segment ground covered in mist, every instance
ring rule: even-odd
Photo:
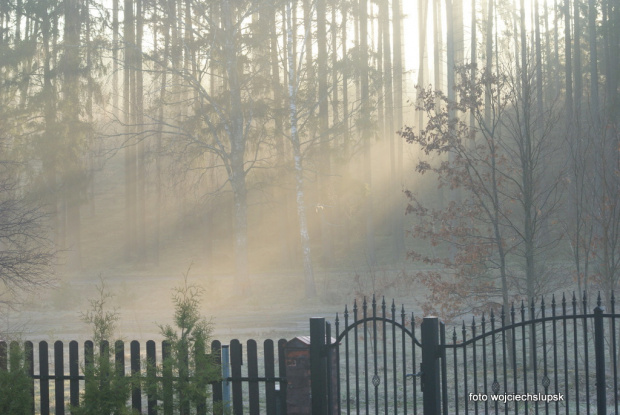
[[[97,296],[96,288],[102,277],[114,298],[111,304],[120,314],[118,337],[125,340],[161,340],[158,324],[171,323],[173,318],[172,289],[182,284],[184,274],[188,273],[190,282],[202,286],[205,290],[202,306],[203,315],[213,319],[214,337],[222,341],[233,339],[289,339],[299,335],[309,335],[309,317],[325,317],[333,321],[338,311],[341,317],[346,303],[350,310],[354,300],[377,293],[391,302],[394,297],[398,306],[404,303],[406,310],[420,314],[420,305],[426,289],[420,286],[413,287],[402,271],[402,267],[419,270],[414,263],[390,264],[391,239],[388,226],[382,226],[383,232],[376,235],[378,265],[374,268],[369,266],[363,254],[363,235],[351,234],[345,243],[335,246],[339,265],[326,269],[320,265],[319,241],[313,246],[315,259],[315,280],[318,296],[312,299],[305,299],[303,271],[297,257],[289,264],[282,264],[278,243],[267,236],[275,225],[265,219],[267,210],[261,209],[256,220],[265,232],[258,232],[250,241],[251,291],[246,298],[240,296],[238,282],[234,279],[233,250],[230,232],[222,232],[228,236],[213,243],[211,262],[205,254],[205,227],[201,220],[188,213],[183,222],[170,222],[162,239],[158,265],[150,254],[144,263],[126,259],[123,240],[123,210],[118,201],[123,198],[121,157],[112,157],[107,164],[106,172],[97,183],[94,202],[82,205],[82,271],[77,271],[59,264],[53,286],[25,296],[23,303],[0,319],[0,331],[25,340],[75,340],[82,341],[92,338],[90,329],[80,318],[80,313],[88,311],[88,300]],[[221,227],[230,227],[230,220],[220,218]],[[65,262],[61,251],[59,263]]]
[[[378,292],[382,292],[390,302],[395,297],[399,310],[402,303],[408,311],[420,312],[415,303],[421,293],[403,295],[402,287],[393,281],[401,281],[395,272],[379,271],[372,273],[317,273],[317,285],[321,294],[313,299],[304,299],[303,276],[278,274],[254,275],[251,282],[251,295],[246,299],[239,297],[233,276],[203,276],[190,270],[188,281],[203,286],[205,291],[201,309],[205,316],[212,318],[214,331],[212,338],[225,341],[235,338],[242,340],[253,338],[257,340],[287,338],[309,334],[309,317],[324,317],[333,322],[338,311],[341,319],[345,304],[351,309],[354,297],[361,298],[365,292],[372,296],[373,283]],[[9,312],[2,323],[14,336],[27,340],[37,341],[44,340],[83,341],[91,338],[90,329],[80,318],[80,313],[88,310],[88,299],[97,297],[96,285],[100,283],[98,275],[69,278],[58,282],[57,287],[34,294],[26,299],[20,311]],[[183,284],[183,272],[179,271],[176,275],[164,275],[146,271],[133,273],[130,277],[113,273],[102,275],[109,290],[114,296],[110,304],[120,313],[118,337],[124,340],[162,340],[157,324],[171,323],[173,318],[172,289]]]

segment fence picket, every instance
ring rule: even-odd
[[[221,407],[223,395],[222,390],[222,382],[223,381],[219,380],[213,383],[212,399],[214,408],[215,415],[221,415],[223,411]],[[220,374],[221,372],[221,341],[216,340],[211,343],[211,350],[213,357],[213,361],[216,366],[217,373]]]
[[[467,348],[463,346],[462,350],[463,354],[463,363],[464,369],[463,367],[464,379],[464,408],[466,415],[469,409],[468,388],[468,380],[467,359]],[[465,344],[467,337],[467,332],[465,322],[463,320],[461,332],[462,338],[462,344]],[[456,347],[455,350],[456,353]]]
[[[547,344],[546,329],[547,325],[545,319],[545,304],[544,297],[541,301],[541,317],[543,318],[542,329],[543,360],[544,369],[543,378],[543,386],[545,390],[545,394],[549,394],[549,390],[548,390],[550,382],[548,377],[547,348]],[[545,414],[548,415],[549,413],[549,403],[547,400],[545,403]]]
[[[140,346],[139,342],[134,340],[130,344],[130,353],[131,375],[134,377],[141,377]],[[132,388],[132,408],[136,410],[140,413],[142,412],[142,393],[139,382],[135,382]]]
[[[578,409],[580,405],[579,386],[580,383],[579,378],[579,371],[578,367],[579,365],[578,358],[579,360],[578,345],[578,337],[577,308],[576,306],[577,302],[574,291],[573,294],[572,300],[573,316],[573,352],[574,350],[573,359],[575,379],[575,396],[576,400],[575,405]]]
[[[123,348],[123,343],[118,341],[115,344],[115,359],[114,357],[115,365],[114,370],[120,375],[124,375],[125,371],[124,364],[124,351],[116,351]],[[99,358],[106,361],[105,371],[106,371],[111,369],[108,364],[110,357],[110,346],[108,341],[105,340],[100,343],[100,354]],[[101,375],[103,379],[99,381],[101,386],[105,390],[109,390],[109,383],[110,381],[108,372],[103,372],[103,368],[101,368]]]
[[[611,352],[613,363],[613,372],[614,394],[614,399],[615,413],[618,413],[618,407],[619,403],[618,394],[618,383],[617,360],[616,335],[611,335],[612,339]],[[613,292],[611,294],[611,311],[612,315],[615,315],[615,296]],[[611,318],[611,333],[616,333],[615,318]]]
[[[535,303],[532,299],[530,307],[530,320],[531,324],[530,333],[530,348],[531,354],[530,358],[534,369],[532,370],[534,386],[534,393],[538,395],[538,372],[535,368],[537,364],[537,347],[536,340],[535,307]],[[538,413],[539,409],[539,401],[534,402],[535,413]]]
[[[64,399],[64,364],[63,341],[56,341],[54,344],[54,356],[55,396],[55,410],[56,415],[64,415],[65,410]]]
[[[40,388],[40,401],[41,415],[49,415],[49,371],[48,348],[48,343],[42,340],[39,344]]]
[[[232,384],[232,395],[233,415],[239,415],[243,414],[243,406],[242,385],[241,380],[242,374],[241,370],[242,360],[242,350],[241,343],[236,338],[230,342],[230,354],[231,374],[233,379]]]
[[[568,379],[568,353],[567,330],[568,320],[565,318],[563,321],[563,334],[564,356],[564,371],[565,379]],[[563,294],[562,303],[563,316],[566,317],[567,316],[566,307],[566,299]],[[568,397],[569,389],[569,382],[567,381],[563,383],[565,383],[565,393]],[[567,401],[566,406],[566,414],[569,415],[570,405],[570,401]]]
[[[556,394],[559,393],[559,380],[557,375],[559,372],[557,346],[557,334],[556,332],[557,328],[556,309],[556,305],[555,294],[552,297],[552,327],[553,335],[552,333],[554,347],[553,348],[554,372],[555,373],[554,380],[554,389]],[[559,415],[559,402],[556,402],[555,409],[556,415]]]
[[[264,341],[264,360],[265,376],[267,379],[265,383],[266,410],[267,415],[276,415],[276,405],[275,382],[274,380],[275,376],[274,346],[273,340],[268,339]]]
[[[185,395],[189,382],[189,358],[188,354],[189,352],[187,342],[183,342],[177,346],[177,352],[179,356],[178,390],[180,407],[180,415],[188,415],[190,407],[189,397]]]
[[[281,415],[287,415],[287,407],[286,409],[287,395],[286,366],[285,349],[287,341],[281,338],[278,342],[278,355],[279,369],[278,373],[280,379],[285,379],[280,381],[280,385],[279,396],[280,396],[278,412]]]
[[[169,359],[171,356],[171,344],[167,341],[162,341],[162,352],[163,378],[163,407],[164,415],[172,415],[173,409],[173,399],[172,376],[172,368]]]
[[[501,325],[502,325],[501,329],[502,335],[501,334],[502,342],[502,365],[504,381],[504,393],[508,393],[508,373],[507,369],[508,365],[507,353],[506,342],[507,344],[506,337],[506,312],[504,306],[502,306],[501,311]],[[505,410],[505,414],[508,415],[508,406],[504,404]]]
[[[157,415],[157,407],[156,388],[157,384],[156,375],[157,361],[155,341],[149,340],[146,344],[147,368],[146,366],[147,376],[147,415]]]
[[[258,368],[257,345],[256,341],[252,339],[247,341],[247,360],[249,384],[249,411],[250,415],[258,415],[260,411],[259,404],[259,387],[257,379],[258,377]]]
[[[14,372],[12,371],[17,371],[20,365],[19,356],[19,345],[17,341],[11,341],[9,347],[9,371]]]
[[[71,341],[69,344],[69,363],[70,385],[70,404],[72,408],[79,406],[79,358],[78,341]]]
[[[600,303],[600,295],[599,298],[599,302],[594,311],[595,317],[594,327],[595,331],[595,348],[596,370],[597,398],[597,415],[606,415],[606,395],[605,391],[606,387],[605,364],[604,350],[605,342],[604,336],[603,313]]]
[[[447,376],[447,367],[446,350],[443,346],[440,350],[440,364],[442,384],[441,393],[442,399],[443,415],[448,415],[448,392],[447,385],[448,387]],[[440,322],[439,329],[440,340],[440,344],[445,345],[446,343],[446,339],[445,324],[442,322]]]
[[[84,362],[85,370],[91,370],[94,363],[94,342],[88,340],[84,342]],[[85,388],[88,387],[88,383],[94,381],[90,379],[85,379]]]
[[[488,396],[488,380],[487,376],[488,370],[487,363],[487,358],[486,335],[485,337],[486,329],[486,322],[485,315],[483,312],[482,316],[481,323],[482,346],[483,374],[483,390],[485,395]],[[484,401],[485,413],[488,413],[489,405],[488,399]]]
[[[124,343],[121,339],[114,342],[114,359],[115,365],[114,369],[117,376],[125,376],[126,372],[125,365],[125,352]],[[102,355],[105,359],[109,359],[109,345],[107,341],[103,341],[101,348]],[[104,378],[105,386],[106,390],[109,390],[110,377],[104,374]]]
[[[34,347],[32,341],[25,341],[25,362],[27,371],[32,380],[29,384],[31,401],[31,411],[34,415],[35,411],[35,397],[34,360]]]
[[[205,366],[205,362],[203,358],[206,352],[204,342],[195,342],[195,352],[194,359],[196,367],[196,372],[202,375],[207,368]],[[196,402],[196,415],[206,415],[206,400],[201,398],[200,401]],[[200,391],[199,396],[205,396],[201,394],[206,391],[208,385],[204,384],[199,386]]]
[[[414,374],[413,379],[413,386],[411,391],[413,400],[413,409],[414,415],[417,415],[418,411],[417,390],[417,382],[418,376],[414,375],[417,373],[416,347],[415,330],[415,320],[413,312],[411,314],[411,332],[413,335],[411,338],[412,362],[412,374]]]

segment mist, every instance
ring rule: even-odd
[[[25,0],[7,3],[1,19],[0,98],[1,154],[20,190],[4,189],[2,197],[22,196],[41,213],[40,230],[27,244],[45,240],[56,260],[32,271],[45,274],[46,284],[18,284],[20,276],[2,277],[3,331],[29,338],[87,339],[90,333],[80,318],[100,278],[107,283],[121,317],[118,335],[130,339],[155,339],[174,314],[170,291],[185,278],[204,287],[203,312],[213,318],[215,338],[289,338],[306,332],[310,315],[333,316],[354,299],[375,296],[395,299],[417,314],[434,312],[449,320],[521,299],[531,301],[569,287],[583,293],[615,290],[619,276],[618,190],[618,15],[615,3],[550,5],[547,1],[516,4],[453,0],[446,2],[361,1],[183,2],[137,0],[81,2],[70,0],[37,3]],[[11,235],[1,235],[3,247],[12,248]]]

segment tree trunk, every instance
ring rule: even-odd
[[[433,29],[434,51],[434,89],[437,90],[443,91],[443,73],[442,68],[445,66],[442,64],[443,44],[443,29],[441,11],[441,4],[440,0],[431,0],[433,3]]]
[[[453,19],[450,20],[453,22],[453,40],[452,38],[454,53],[454,63],[456,68],[459,68],[464,65],[464,41],[463,0],[452,0],[453,12]]]
[[[538,0],[535,0],[534,4],[535,14],[535,43],[534,41],[536,60],[536,94],[537,98],[536,100],[538,116],[538,123],[541,127],[544,120],[543,119],[543,110],[544,106],[543,99],[543,70],[542,51],[540,27],[539,5]]]
[[[379,14],[379,19],[381,20],[383,61],[384,76],[383,80],[384,86],[385,126],[385,132],[389,145],[390,171],[390,181],[392,185],[388,187],[390,193],[388,199],[390,203],[392,211],[390,220],[392,229],[393,238],[393,258],[396,262],[400,262],[403,257],[403,250],[400,243],[401,239],[402,225],[399,216],[404,214],[400,202],[401,199],[399,185],[400,181],[397,176],[397,157],[395,145],[396,132],[394,130],[394,109],[392,69],[392,54],[390,42],[389,7],[389,0],[381,0]]]
[[[318,94],[320,147],[319,176],[319,201],[321,208],[317,207],[320,216],[321,224],[322,254],[323,266],[327,268],[333,264],[333,255],[332,232],[330,225],[330,214],[333,202],[330,198],[331,178],[329,123],[328,82],[326,17],[327,13],[325,0],[317,0],[317,25],[318,63]]]
[[[554,29],[553,33],[554,45],[554,63],[553,68],[555,73],[558,74],[560,73],[559,55],[559,43],[560,45],[559,36],[559,23],[560,7],[558,4],[558,0],[554,0],[554,4],[553,8],[554,12]],[[555,76],[553,84],[555,88],[555,93],[559,95],[560,87],[560,81],[559,76]]]
[[[589,43],[590,65],[590,105],[593,119],[595,125],[598,125],[600,115],[599,111],[598,70],[597,34],[596,27],[597,11],[596,0],[588,0],[588,23]]]
[[[235,46],[235,35],[232,22],[233,11],[229,2],[222,2],[221,6],[222,14],[222,28],[224,32],[224,51],[225,67],[228,83],[230,99],[230,116],[228,128],[231,147],[230,154],[230,169],[229,176],[233,192],[234,204],[234,238],[235,260],[235,272],[242,295],[248,295],[250,291],[248,268],[247,235],[247,198],[245,162],[245,149],[246,145],[244,129],[244,115],[241,97],[240,77],[237,50]]]
[[[487,76],[491,75],[493,68],[493,30],[494,8],[494,0],[488,0],[486,34],[486,51],[485,68]],[[485,86],[485,96],[484,117],[484,121],[487,126],[489,126],[491,122],[491,111],[492,107],[491,98],[492,97],[491,90],[490,77],[489,80]]]
[[[525,13],[524,0],[520,0],[521,67],[520,85],[521,103],[521,108],[523,116],[523,122],[520,126],[519,145],[520,159],[522,172],[521,183],[522,188],[523,226],[523,234],[526,281],[526,297],[529,305],[534,303],[536,294],[536,274],[534,258],[535,248],[535,214],[533,172],[534,166],[532,158],[532,127],[530,114],[531,92],[529,81],[529,69],[527,63],[527,43],[525,21]],[[534,327],[530,331],[530,352],[536,347]],[[530,367],[535,364],[533,359],[534,353],[530,353]],[[536,316],[530,315],[531,320]]]
[[[428,66],[427,49],[427,28],[428,16],[429,0],[420,0],[418,3],[418,46],[419,58],[418,81],[418,87],[423,88],[427,88],[427,70]],[[424,111],[418,111],[418,130],[421,131],[424,129]],[[396,41],[400,42],[400,40],[396,38],[396,33],[394,30],[395,67],[397,58],[396,47]],[[396,67],[395,70],[395,93],[398,94],[400,89],[397,84],[396,79]],[[401,111],[401,123],[397,123],[398,128],[402,128],[402,109]],[[401,75],[401,88],[402,86],[402,73]],[[402,105],[402,94],[400,104]]]
[[[544,15],[545,37],[545,69],[546,71],[545,78],[547,82],[545,89],[545,99],[548,101],[552,99],[553,93],[552,83],[556,76],[553,72],[553,61],[551,53],[551,42],[549,26],[549,14],[547,1],[543,1]]]
[[[79,92],[80,50],[80,31],[81,25],[79,4],[77,0],[65,0],[64,6],[65,16],[64,36],[65,48],[63,60],[63,73],[64,77],[63,90],[63,121],[66,127],[65,134],[69,146],[78,146],[84,138],[79,132],[83,128],[80,128],[79,109],[80,103]],[[69,147],[70,159],[66,161],[63,181],[66,211],[67,229],[67,236],[69,252],[68,263],[70,269],[79,271],[81,267],[81,232],[80,209],[81,191],[83,182],[80,159]],[[77,133],[70,131],[76,129]]]
[[[246,296],[250,294],[251,290],[248,271],[247,231],[247,191],[245,179],[245,173],[243,173],[243,157],[233,154],[231,166],[234,172],[231,178],[231,185],[233,192],[233,201],[234,205],[233,220],[233,225],[235,261],[235,275],[237,279],[237,286],[241,295]]]
[[[282,267],[290,267],[292,255],[288,233],[290,228],[289,219],[289,206],[286,191],[287,182],[285,173],[287,169],[287,156],[285,152],[283,131],[284,132],[283,120],[281,116],[276,115],[274,120],[275,126],[275,143],[277,155],[277,168],[281,173],[282,180],[276,185],[274,197],[278,214],[278,230],[280,249],[280,263]],[[276,15],[277,10],[274,6],[270,11],[269,17],[270,35],[270,50],[272,90],[274,103],[274,108],[280,108],[283,104],[280,76],[278,49],[278,31],[276,25]]]
[[[125,47],[124,52],[124,102],[123,109],[126,134],[130,137],[125,143],[125,227],[126,237],[125,241],[126,245],[125,254],[128,261],[135,260],[137,244],[136,237],[136,152],[132,135],[134,132],[133,126],[135,121],[133,107],[136,98],[134,64],[135,66],[135,38],[133,6],[133,0],[124,0],[124,28],[123,26]]]
[[[348,84],[349,80],[348,73],[348,66],[347,33],[347,24],[348,16],[346,6],[342,11],[342,44],[343,68],[345,68],[342,72],[342,97],[343,101],[342,105],[343,113],[343,157],[345,164],[349,162],[350,152],[349,148],[350,146],[349,117]]]
[[[573,16],[574,26],[574,41],[573,39],[574,49],[574,98],[575,112],[573,118],[577,124],[578,128],[581,126],[580,118],[582,117],[582,113],[583,81],[582,67],[581,50],[581,8],[579,0],[574,0]]]
[[[144,94],[142,60],[143,16],[143,4],[142,0],[136,0],[136,65],[135,71],[136,87],[136,103],[135,107],[138,138],[136,162],[137,162],[136,193],[137,205],[136,209],[137,235],[137,257],[139,262],[144,264],[146,257],[146,166],[145,145],[144,138],[141,133],[144,128],[143,98]]]
[[[520,127],[521,131],[519,146],[522,175],[524,221],[524,247],[526,266],[527,297],[529,302],[533,301],[535,296],[535,283],[536,279],[534,261],[535,244],[534,235],[534,221],[533,212],[534,206],[533,191],[533,172],[534,166],[532,162],[532,129],[530,113],[530,106],[531,98],[527,60],[527,46],[525,22],[525,13],[524,0],[520,0],[521,68],[521,108],[523,116],[523,123]]]
[[[471,67],[469,75],[473,83],[475,79],[477,70],[477,30],[476,23],[477,25],[476,10],[476,0],[472,0],[471,9],[471,22],[470,63]],[[475,115],[474,111],[470,111],[469,125],[472,132],[475,131]],[[475,144],[475,136],[472,142],[472,146],[476,145]],[[487,105],[486,100],[484,105]]]
[[[56,155],[58,140],[56,123],[56,113],[57,115],[54,87],[52,81],[52,70],[51,63],[52,57],[50,49],[51,23],[51,18],[47,15],[43,17],[41,29],[43,44],[43,83],[42,96],[44,108],[44,119],[47,138],[51,151],[44,151],[42,155],[42,165],[46,188],[50,190],[46,193],[50,216],[52,219],[52,227],[54,234],[52,238],[57,247],[61,247],[60,228],[60,213],[58,209],[57,159]]]
[[[573,110],[573,99],[572,68],[572,55],[571,30],[570,7],[570,0],[564,0],[565,32],[565,72],[565,81],[566,95],[565,99],[566,117],[566,121],[567,125],[570,124],[574,113]]]
[[[112,67],[113,75],[112,82],[113,114],[118,117],[119,104],[118,77],[118,46],[119,24],[119,18],[118,14],[119,10],[119,0],[113,0],[113,13],[112,32],[113,36],[112,43],[112,60],[113,58]]]
[[[86,111],[88,122],[92,126],[94,121],[93,106],[93,99],[95,83],[93,74],[92,63],[91,26],[91,21],[88,3],[82,4],[82,19],[85,23],[85,42],[87,47],[86,56],[87,95],[86,104]],[[95,178],[96,170],[95,141],[92,134],[89,134],[88,139],[88,192],[88,202],[90,206],[91,217],[95,217]]]
[[[296,199],[302,252],[305,286],[305,292],[306,298],[312,298],[316,296],[316,291],[313,272],[311,253],[310,240],[308,229],[305,206],[305,197],[303,163],[301,152],[301,146],[298,132],[297,97],[297,89],[298,81],[295,69],[295,62],[293,50],[293,46],[294,40],[293,35],[292,8],[296,8],[296,1],[292,0],[286,4],[287,12],[287,32],[288,86],[289,110],[291,134],[290,138],[293,149],[294,163],[296,186]]]
[[[374,240],[373,196],[372,181],[371,144],[370,127],[367,125],[362,130],[364,177],[364,181],[368,189],[365,201],[366,243],[366,251],[367,261],[372,268],[376,263]],[[371,111],[369,99],[369,78],[368,55],[368,28],[367,0],[360,0],[359,4],[360,28],[360,53],[361,60],[360,64],[361,106],[362,106],[361,115],[363,122],[367,124],[369,122]]]
[[[401,0],[392,0],[392,29],[393,51],[393,89],[394,93],[393,97],[394,119],[396,129],[400,130],[403,126],[403,70],[402,25]],[[403,178],[404,146],[402,137],[398,137],[395,148],[396,158],[396,169],[395,192],[397,193],[396,204],[395,255],[401,262],[405,257],[405,229],[404,218],[405,210],[404,195],[402,189],[404,187]],[[392,131],[392,136],[396,133]]]

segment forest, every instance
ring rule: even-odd
[[[382,269],[413,287],[424,286],[429,293],[423,310],[450,318],[520,299],[530,301],[571,286],[581,295],[599,290],[609,297],[620,281],[620,3],[614,0],[390,0],[1,0],[0,5],[0,247],[0,277],[4,301],[16,290],[44,284],[49,274],[77,274],[123,264],[120,273],[193,263],[204,274],[230,275],[241,295],[251,295],[258,273],[297,275],[308,299],[325,289],[316,285],[316,274]]]

